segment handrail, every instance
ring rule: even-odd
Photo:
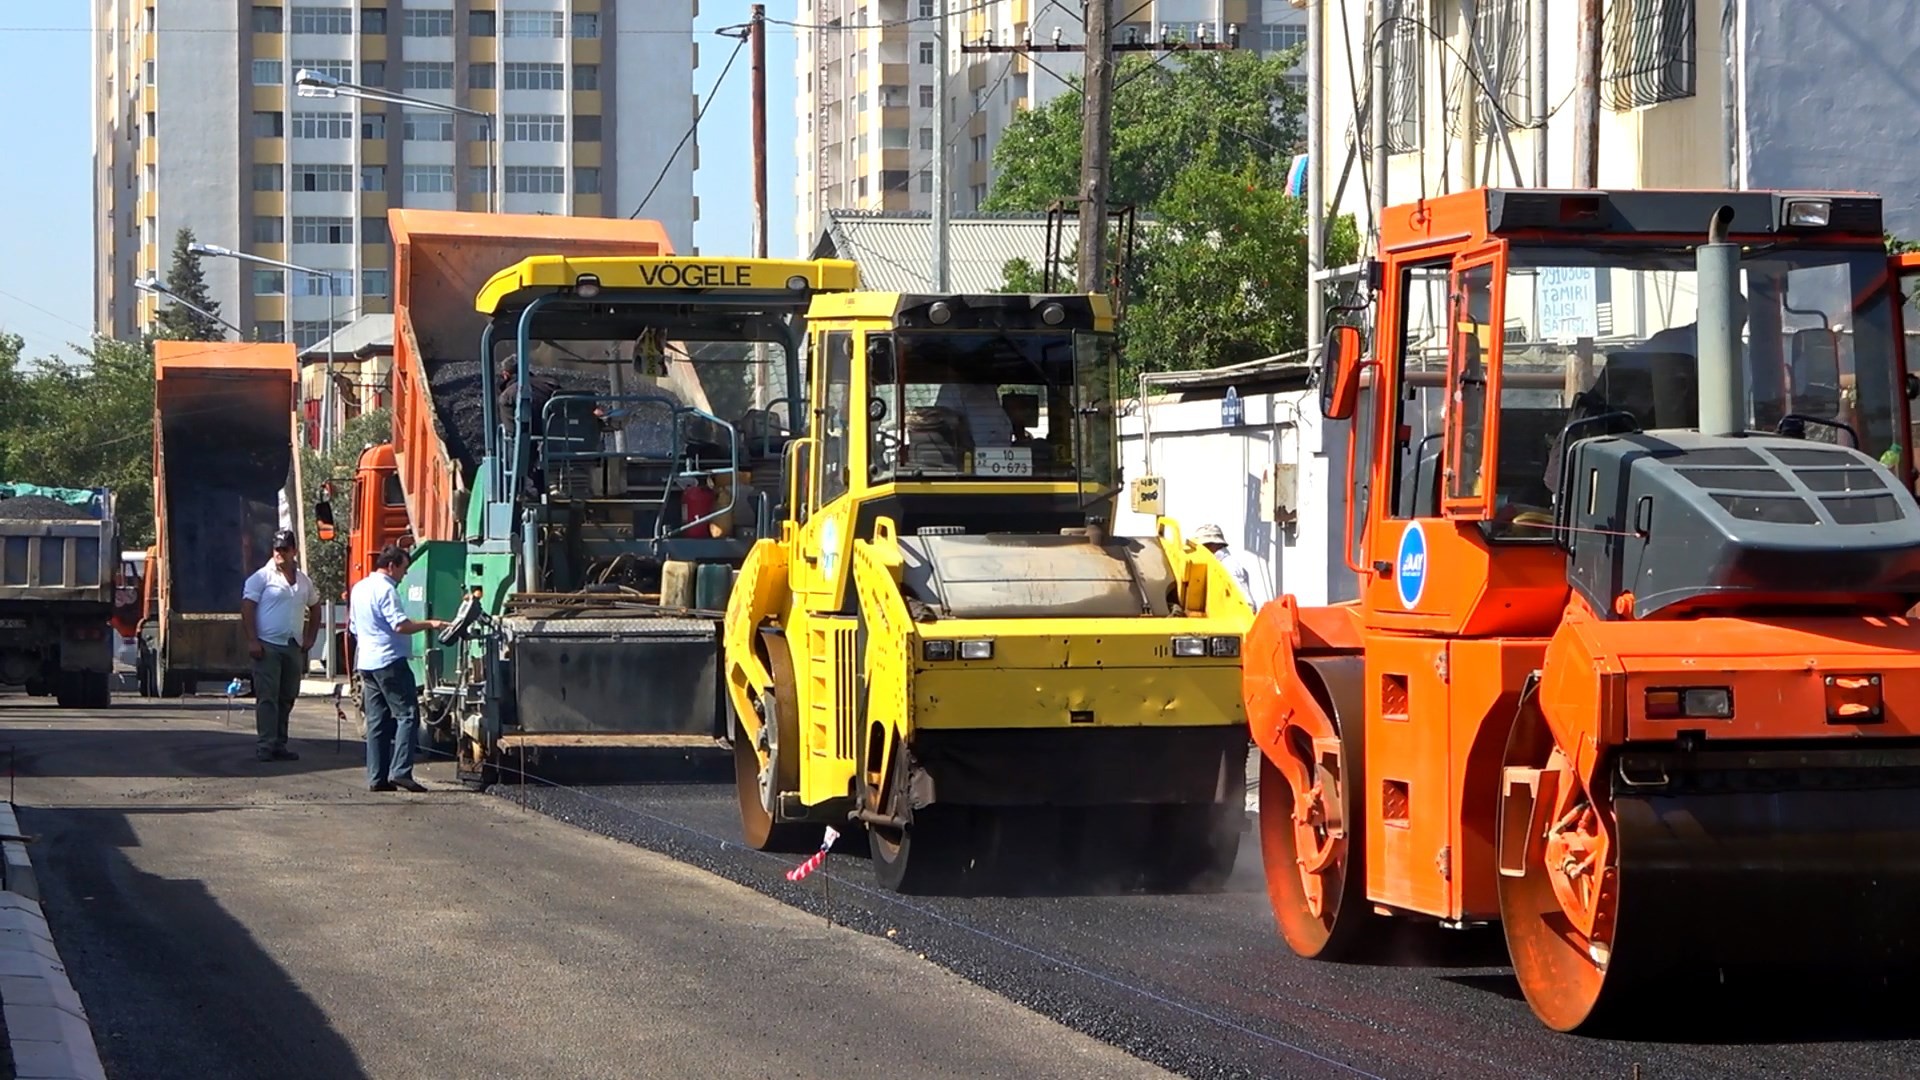
[[[544,405],[541,419],[542,441],[552,442],[552,423],[558,412],[557,406],[576,401],[596,403],[653,403],[666,405],[672,416],[670,458],[672,465],[664,487],[660,505],[664,511],[667,496],[674,488],[675,480],[696,476],[738,476],[740,458],[739,435],[735,426],[724,419],[666,396],[657,394],[610,395],[581,393],[554,394]],[[683,443],[681,421],[686,415],[704,419],[722,428],[726,432],[727,466],[715,469],[683,469]],[[726,505],[696,519],[669,529],[664,521],[656,520],[655,538],[689,531],[734,512],[739,505],[738,482],[729,485]],[[549,463],[590,458],[625,461],[659,460],[655,455],[627,452],[588,452],[560,451],[547,453],[545,459]]]

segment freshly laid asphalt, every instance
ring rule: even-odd
[[[121,702],[102,712],[71,712],[17,696],[0,697],[0,739],[58,947],[89,1014],[108,1074],[114,1078],[629,1077],[1145,1077],[1165,1074],[1103,1042],[1074,1032],[884,940],[849,930],[674,860],[442,782],[445,765],[419,770],[434,792],[369,794],[352,728],[336,750],[332,711],[303,705],[293,725],[298,763],[255,763],[250,717],[217,701]]]

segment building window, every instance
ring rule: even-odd
[[[918,99],[920,108],[933,108],[935,103],[935,94],[934,87],[928,83],[918,86]]]
[[[284,114],[277,112],[256,111],[253,115],[251,131],[255,138],[279,138],[284,136]]]
[[[1462,133],[1466,94],[1473,94],[1474,135],[1484,138],[1496,130],[1489,94],[1498,102],[1506,127],[1525,127],[1530,123],[1527,69],[1529,61],[1526,0],[1480,0],[1475,12],[1473,59],[1482,76],[1478,79],[1463,78],[1448,87],[1448,110],[1450,131]]]
[[[977,210],[983,205],[987,198],[988,188],[984,185],[973,185],[970,189],[973,209]]]
[[[522,10],[507,9],[504,13],[502,28],[504,38],[558,38],[563,36],[563,13],[556,11]]]
[[[575,64],[574,69],[574,89],[579,90],[596,90],[600,89],[599,78],[599,64]]]
[[[564,194],[565,169],[555,166],[508,166],[505,170],[505,189],[508,193],[527,194]]]
[[[431,38],[452,37],[453,13],[450,9],[410,9],[403,13],[403,36],[418,38]]]
[[[575,142],[599,142],[602,138],[602,117],[598,115],[588,114],[586,115],[576,115],[573,122],[573,137]]]
[[[934,147],[934,133],[932,127],[923,127],[919,129],[918,137],[919,139],[919,148],[922,150],[932,150]]]
[[[349,165],[297,165],[293,165],[292,190],[300,192],[349,192],[353,190],[353,168]]]
[[[284,175],[281,166],[277,164],[255,164],[252,170],[252,190],[266,192],[284,190]]]
[[[353,223],[351,218],[341,217],[297,217],[293,217],[292,242],[296,244],[349,244],[353,242]]]
[[[290,9],[290,29],[293,34],[330,34],[344,35],[352,33],[352,12],[350,8],[297,6]]]
[[[451,142],[454,138],[454,120],[451,114],[432,112],[404,111],[403,116],[403,137],[410,141],[433,142]]]
[[[353,133],[353,121],[350,112],[294,112],[292,116],[293,137],[308,139],[342,139],[351,138]]]
[[[286,328],[285,323],[280,321],[255,322],[253,329],[255,339],[261,342],[272,343],[281,343],[285,342]]]
[[[351,271],[339,270],[331,270],[316,274],[301,274],[297,279],[295,295],[314,296],[351,296],[353,292],[353,276]]]
[[[597,39],[600,35],[599,17],[597,13],[576,13],[572,20],[572,27],[573,37],[577,39]]]
[[[319,344],[332,332],[333,328],[327,320],[314,321],[296,320],[293,324],[294,345],[301,349],[310,348]]]
[[[381,216],[362,217],[361,224],[363,242],[367,244],[383,244],[387,242],[389,237],[386,217]]]
[[[909,172],[905,170],[883,170],[880,174],[880,184],[883,192],[907,192],[909,188]]]
[[[510,62],[505,64],[504,90],[563,90],[565,86],[564,66],[557,63]]]
[[[252,276],[252,294],[258,296],[270,296],[283,295],[285,291],[285,271],[269,269],[254,269]]]
[[[428,90],[451,89],[453,85],[453,64],[449,62],[425,62],[409,61],[404,64],[403,74],[404,88],[415,90]]]
[[[884,128],[881,133],[880,143],[882,150],[908,149],[910,145],[910,139],[909,130],[905,128]]]
[[[490,129],[491,117],[466,117],[464,125],[466,133],[465,138],[471,141],[485,142],[491,139]]]
[[[390,295],[390,273],[388,269],[364,269],[362,276],[362,296],[383,297]]]
[[[484,63],[472,63],[468,65],[468,77],[467,84],[469,89],[493,89],[495,85],[496,68],[494,64],[489,61]]]
[[[882,108],[894,108],[905,107],[908,102],[906,86],[884,84],[879,87],[879,103]]]
[[[1388,40],[1387,77],[1387,151],[1396,153],[1414,150],[1420,143],[1424,73],[1420,17],[1424,4],[1419,0],[1389,0],[1385,33]]]
[[[379,7],[363,9],[361,23],[361,32],[365,35],[385,35],[387,31],[387,9]]]
[[[368,192],[382,192],[386,190],[386,167],[382,165],[368,165],[362,167],[360,171],[361,181],[361,190]]]
[[[601,175],[599,167],[587,167],[583,166],[575,168],[574,175],[575,182],[574,186],[576,194],[599,194],[601,190]]]
[[[258,86],[280,86],[284,81],[284,69],[281,61],[255,59],[252,63],[252,84]]]
[[[463,177],[463,191],[467,194],[486,194],[489,190],[488,176],[489,172],[485,166],[468,166],[465,170]]]
[[[933,189],[933,175],[931,169],[922,169],[919,174],[919,190],[923,193],[931,193]]]
[[[253,32],[277,34],[283,32],[283,8],[255,5],[251,12],[251,28]]]
[[[471,37],[494,37],[496,33],[496,12],[484,10],[474,10],[469,12],[469,21],[468,32]]]
[[[936,62],[936,51],[935,44],[930,41],[924,41],[918,44],[919,63],[930,66]]]
[[[353,78],[353,69],[350,61],[333,59],[310,59],[308,60],[295,60],[293,66],[296,73],[303,70],[311,71],[324,77],[343,82],[351,82]]]
[[[361,120],[361,138],[369,140],[384,140],[387,136],[386,114],[382,112],[363,112]]]
[[[1263,30],[1263,52],[1276,53],[1302,46],[1306,43],[1307,37],[1305,24],[1298,22],[1267,24]]]
[[[972,136],[971,143],[972,160],[976,162],[983,162],[989,160],[988,140],[985,134]]]
[[[254,217],[252,239],[255,244],[276,244],[283,243],[285,239],[284,219],[277,217]]]
[[[560,115],[544,114],[508,114],[505,118],[505,142],[559,142],[564,138],[564,117]]]
[[[419,194],[441,194],[454,192],[454,182],[453,165],[408,165],[404,167],[403,183],[405,192]]]
[[[384,88],[386,84],[386,61],[362,61],[361,66],[361,72],[360,81],[362,85],[379,88]]]
[[[1619,111],[1692,96],[1696,93],[1696,35],[1695,6],[1692,0],[1615,0],[1607,8],[1605,71],[1603,78],[1610,107]]]

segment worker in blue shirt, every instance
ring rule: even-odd
[[[354,586],[350,595],[350,630],[355,638],[355,666],[360,677],[365,714],[368,790],[378,792],[400,789],[416,792],[428,790],[411,775],[417,730],[418,688],[411,670],[411,635],[445,627],[445,620],[412,620],[401,610],[397,586],[411,560],[407,550],[392,544],[377,554],[374,572]]]

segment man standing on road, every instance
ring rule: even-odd
[[[282,529],[274,534],[272,560],[246,579],[241,607],[242,623],[253,633],[249,649],[253,664],[253,687],[256,703],[257,759],[261,761],[297,760],[299,755],[286,747],[289,719],[319,626],[317,592],[309,577],[299,569],[297,539],[292,530]]]
[[[428,790],[411,775],[417,730],[417,687],[410,666],[410,635],[447,626],[443,620],[412,621],[401,609],[397,587],[411,560],[407,550],[390,544],[375,557],[375,572],[353,586],[350,596],[350,630],[355,639],[355,666],[359,674],[366,721],[367,789],[378,792],[399,789],[416,792]]]
[[[1195,530],[1192,539],[1215,555],[1235,581],[1243,597],[1256,611],[1274,598],[1269,584],[1265,565],[1245,553],[1231,548],[1227,545],[1222,528],[1213,524],[1204,524]]]

